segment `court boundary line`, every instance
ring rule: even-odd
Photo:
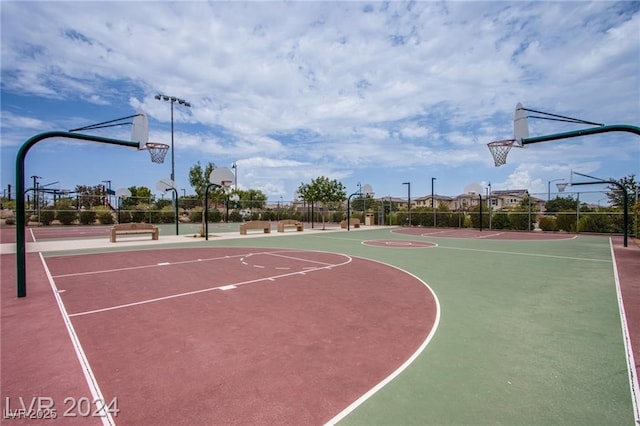
[[[134,302],[97,309],[68,314],[69,317],[76,317],[104,312],[163,301],[217,290],[221,290],[223,287],[236,286],[234,287],[266,281],[274,281],[278,279],[296,275],[305,275],[311,272],[315,272],[323,270],[330,270],[334,268],[346,265],[352,262],[354,257],[340,253],[330,253],[346,258],[346,262],[335,264],[325,264],[325,266],[321,266],[304,270],[292,272],[284,274],[273,275],[235,283],[228,283],[214,287],[212,287],[180,293]],[[238,257],[234,255],[220,258],[219,259]],[[325,252],[309,250],[309,252],[329,253],[331,252]]]
[[[107,404],[104,403],[105,399],[100,388],[89,362],[76,333],[68,313],[61,298],[55,282],[42,253],[38,253],[43,266],[52,291],[75,352],[83,372],[86,381],[93,398],[92,405],[96,405],[102,424],[106,426],[115,426],[115,422],[107,408]]]
[[[613,267],[615,282],[616,293],[618,301],[619,311],[624,344],[626,355],[627,368],[629,377],[629,383],[635,420],[636,424],[640,424],[640,387],[635,368],[636,367],[631,340],[626,319],[626,315],[619,278],[613,242],[611,238],[609,240],[612,259],[613,259]]]
[[[436,307],[436,316],[431,329],[423,342],[409,358],[390,374],[362,395],[324,424],[324,426],[332,426],[342,420],[354,411],[361,405],[373,396],[407,369],[424,351],[435,335],[439,326],[441,311],[440,303],[436,293],[426,282],[414,274],[396,266],[376,260],[362,257],[354,256],[355,257],[384,265],[411,276],[426,287],[433,297]]]
[[[458,247],[454,247],[438,246],[440,248],[455,250],[470,251],[484,252],[489,253],[510,255],[538,257],[570,260],[585,261],[604,262],[608,263],[612,262],[611,259],[584,258],[567,256],[551,255],[535,253],[514,252],[506,251],[493,250],[479,249]]]

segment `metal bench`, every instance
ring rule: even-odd
[[[266,221],[249,221],[240,225],[240,235],[247,235],[247,230],[254,229],[260,229],[264,230],[264,233],[271,233],[271,226],[270,222]]]
[[[111,228],[110,239],[111,242],[116,242],[116,236],[119,235],[144,234],[152,234],[152,240],[159,240],[159,229],[155,226],[150,224],[144,223],[124,223],[122,224],[116,224]]]
[[[278,222],[277,229],[278,232],[285,232],[285,228],[288,227],[295,227],[297,232],[299,232],[303,231],[303,226],[302,222],[296,220],[288,219],[284,219],[286,220],[281,220]]]

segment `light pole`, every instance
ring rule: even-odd
[[[237,167],[237,162],[234,161],[232,165],[232,169],[234,170],[234,188],[236,191],[238,190],[237,183],[238,170]]]
[[[548,197],[547,201],[550,201],[550,186],[552,182],[561,181],[565,179],[559,178],[559,179],[555,179],[551,180],[548,181]]]
[[[42,177],[33,175],[35,176],[30,176],[33,180],[33,193],[34,193],[33,197],[34,203],[33,201],[34,210],[37,214],[38,207],[37,209],[38,203],[38,193],[39,189],[38,186],[39,184],[38,179],[42,179]]]
[[[191,107],[191,104],[183,99],[172,96],[162,94],[158,94],[154,97],[157,100],[170,102],[171,106],[171,179],[175,186],[175,171],[174,138],[174,103],[177,102],[181,105],[187,107]]]
[[[408,218],[409,226],[411,226],[411,198],[410,193],[411,195],[410,188],[410,182],[404,182],[403,185],[407,185],[408,187]]]
[[[436,179],[437,178],[433,177],[431,179],[431,207],[433,211],[433,215],[434,229],[436,226],[436,211],[434,205],[434,182]]]

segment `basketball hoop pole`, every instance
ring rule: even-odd
[[[37,143],[43,140],[57,137],[81,140],[138,148],[139,142],[128,141],[83,134],[60,131],[51,131],[38,134],[25,141],[19,150],[16,157],[16,194],[23,194],[25,187],[25,159],[29,149]],[[25,205],[24,196],[16,196],[16,250],[17,268],[16,272],[17,276],[17,298],[26,297],[26,256],[25,233],[26,222],[25,217]]]
[[[617,124],[615,125],[607,125],[583,129],[579,130],[560,133],[546,135],[533,137],[523,138],[521,142],[523,146],[529,144],[576,137],[585,136],[609,132],[626,132],[633,133],[640,136],[640,127],[631,125]]]
[[[205,240],[209,241],[208,240],[208,200],[209,202],[208,196],[210,188],[214,187],[221,188],[222,188],[222,186],[218,184],[213,183],[209,183],[206,188],[205,191],[205,201],[204,212],[203,210],[204,217],[203,219],[205,223]]]

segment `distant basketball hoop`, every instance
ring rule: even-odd
[[[491,142],[487,144],[488,147],[493,157],[495,166],[498,167],[506,164],[507,156],[510,150],[514,146],[515,139],[507,139],[505,140],[500,140]]]
[[[167,152],[170,146],[168,144],[148,142],[145,146],[149,152],[151,159],[152,163],[163,163]]]

